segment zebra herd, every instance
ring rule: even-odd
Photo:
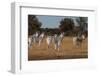
[[[39,45],[39,47],[44,38],[44,33],[41,33],[40,36],[38,32],[36,32],[36,33],[32,35],[29,37],[28,38],[28,47],[30,48],[31,47],[33,43],[37,43],[38,41]]]
[[[64,38],[65,33],[63,32],[62,32],[59,34],[54,34],[53,36],[51,35],[45,35],[45,34],[43,31],[40,35],[37,31],[36,33],[28,37],[28,48],[32,47],[33,43],[36,44],[34,43],[38,43],[38,46],[41,46],[41,44],[46,37],[46,40],[47,48],[50,48],[52,43],[53,43],[55,48],[54,49],[59,51],[61,47],[62,42]],[[78,35],[74,37],[73,36],[72,42],[73,40],[73,46],[77,47],[77,48],[81,47],[81,43],[82,45],[83,40],[85,40],[85,38],[84,34],[80,34],[82,35]]]
[[[55,48],[56,51],[56,48],[59,52],[61,45],[62,41],[64,37],[64,33],[59,34],[61,35],[56,34],[53,36],[47,36],[47,38],[46,38],[48,49],[53,41]]]

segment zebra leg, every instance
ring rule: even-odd
[[[49,46],[49,44],[47,48],[51,47]]]
[[[58,52],[60,50],[59,46],[58,48]]]
[[[61,45],[58,45],[58,51],[60,51]]]
[[[76,48],[79,48],[79,42],[76,43]]]
[[[41,40],[39,40],[39,47],[41,43]]]
[[[81,49],[81,43],[80,41],[79,46]]]
[[[57,44],[55,44],[55,51],[57,48]]]

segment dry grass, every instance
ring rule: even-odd
[[[55,50],[54,48],[54,44],[52,43],[50,48],[48,49],[47,47],[46,40],[45,38],[43,42],[40,47],[39,45],[38,47],[38,43],[33,44],[32,46],[28,51],[28,60],[41,60],[56,59],[68,59],[83,58],[87,58],[88,56],[88,39],[85,39],[82,44],[81,48],[77,48],[73,46],[72,37],[65,37],[63,40],[62,45],[62,49],[61,47],[60,51]]]

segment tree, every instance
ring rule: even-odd
[[[40,21],[39,23],[39,21],[35,15],[28,15],[28,35],[32,35],[35,31],[40,30],[41,25],[42,25]]]
[[[60,23],[59,27],[60,31],[65,32],[67,31],[71,31],[73,29],[74,25],[74,23],[72,19],[70,18],[65,18],[61,20]]]
[[[80,17],[80,27],[82,31],[85,31],[86,30],[88,26],[86,25],[88,25],[87,22],[88,20],[87,19],[89,18],[85,17]]]
[[[85,35],[87,38],[88,34],[88,17],[80,17],[80,27],[82,31]]]

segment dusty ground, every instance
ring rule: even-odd
[[[41,60],[56,59],[71,59],[75,58],[73,59],[78,58],[87,58],[88,56],[88,49],[87,51],[88,47],[88,39],[85,39],[82,44],[81,48],[77,48],[73,46],[72,37],[65,37],[63,40],[62,45],[62,49],[61,47],[60,51],[58,51],[54,49],[54,45],[52,43],[51,46],[48,50],[46,43],[46,39],[44,39],[44,40],[40,47],[39,48],[38,43],[33,44],[32,46],[28,51],[28,60]]]

